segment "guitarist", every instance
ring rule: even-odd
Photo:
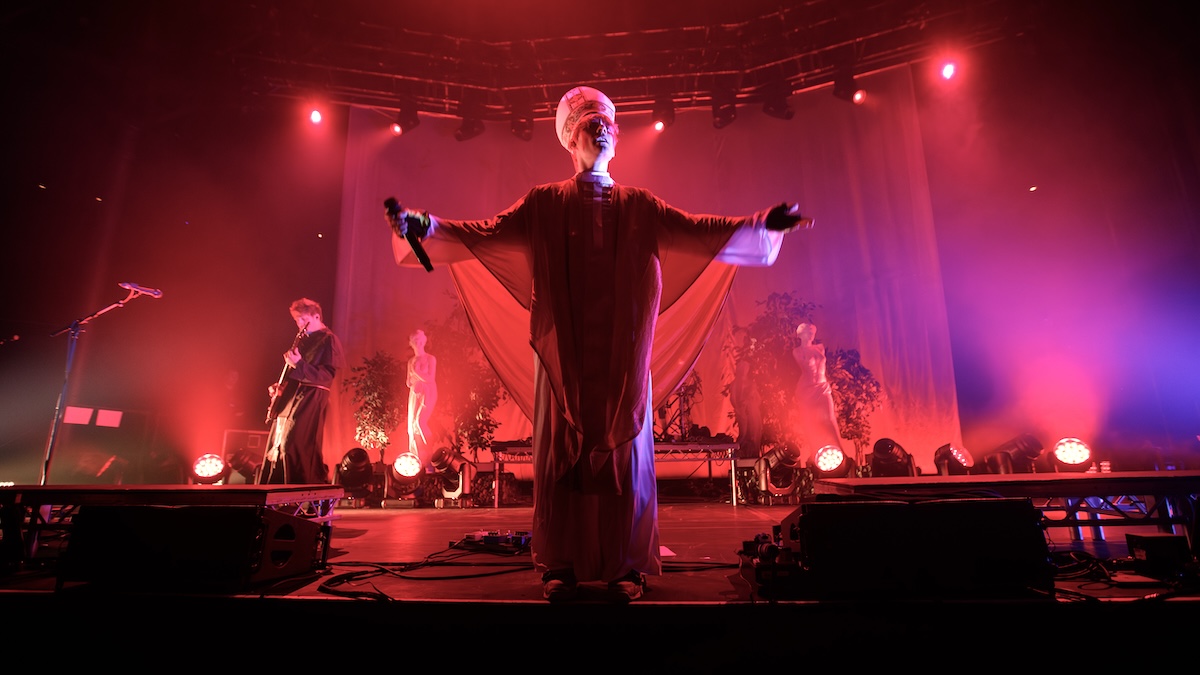
[[[269,386],[268,391],[271,401],[266,419],[270,426],[267,448],[257,481],[261,484],[326,484],[330,482],[328,465],[323,461],[322,444],[326,414],[332,382],[338,370],[344,366],[343,350],[339,338],[323,323],[321,306],[311,299],[301,298],[290,304],[289,311],[299,330],[291,349],[284,353],[284,365],[279,381]]]

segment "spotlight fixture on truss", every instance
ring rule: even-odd
[[[511,116],[510,129],[513,135],[519,139],[525,141],[531,141],[533,137],[534,118],[532,104],[527,102],[514,102],[511,107]]]
[[[712,106],[713,124],[715,128],[720,129],[729,125],[736,120],[736,96],[732,90],[726,90],[715,90],[712,94]]]
[[[848,72],[844,72],[835,78],[833,90],[833,95],[837,98],[850,102],[856,105],[862,105],[866,99],[866,91],[860,86],[852,73]]]
[[[763,93],[763,112],[769,116],[779,119],[786,120],[793,119],[794,111],[790,106],[788,100],[792,92],[786,80],[778,79],[767,85]]]
[[[393,134],[399,136],[412,130],[418,126],[420,122],[415,105],[405,101],[401,105],[396,117],[390,127]]]
[[[464,117],[460,126],[455,130],[454,135],[457,141],[464,141],[474,138],[482,134],[485,129],[484,123],[481,119],[473,117]]]
[[[457,111],[462,123],[454,132],[455,138],[460,141],[468,140],[477,137],[485,131],[483,108],[476,95],[459,102]]]
[[[653,109],[652,115],[655,130],[660,132],[671,126],[675,120],[675,114],[674,101],[669,97],[658,98]]]

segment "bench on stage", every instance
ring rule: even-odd
[[[814,498],[846,497],[913,502],[934,499],[966,499],[982,497],[1027,498],[1041,511],[1045,527],[1070,528],[1073,540],[1081,539],[1083,527],[1090,527],[1095,540],[1104,540],[1104,527],[1154,526],[1161,532],[1184,536],[1193,555],[1197,552],[1196,508],[1200,489],[1200,471],[1139,471],[1103,473],[1055,473],[983,474],[979,475],[816,479],[814,486]]]
[[[49,485],[0,487],[0,575],[54,562],[59,585],[68,581],[151,584],[162,589],[227,592],[245,590],[268,581],[313,574],[327,566],[335,503],[345,495],[342,486],[317,485]]]
[[[709,480],[713,478],[713,462],[728,462],[730,466],[730,489],[731,503],[737,505],[737,487],[734,466],[738,445],[734,443],[717,443],[655,442],[655,463],[664,462],[706,462]],[[532,464],[532,449],[527,441],[503,441],[492,443],[491,450],[495,464],[495,475],[501,475],[505,464]],[[497,479],[494,494],[494,506],[498,508],[501,502],[500,481]]]

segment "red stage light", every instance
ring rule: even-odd
[[[1081,439],[1068,437],[1058,441],[1054,448],[1053,453],[1056,469],[1068,471],[1086,471],[1092,466],[1092,454],[1090,448]]]
[[[403,453],[397,457],[392,466],[398,474],[403,477],[408,478],[414,477],[420,473],[422,469],[422,465],[418,456],[412,453]]]
[[[219,483],[229,475],[229,467],[220,455],[212,453],[206,453],[195,460],[192,467],[192,478],[196,483],[209,485]]]
[[[854,460],[845,456],[841,449],[833,445],[828,445],[819,449],[808,459],[807,466],[815,473],[817,478],[841,478],[851,474],[857,468]]]
[[[385,489],[385,497],[403,499],[415,492],[419,486],[423,473],[423,467],[420,459],[417,454],[405,452],[398,456],[390,466],[387,475],[387,483]]]

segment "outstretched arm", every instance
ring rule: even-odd
[[[764,224],[767,229],[773,231],[789,232],[799,229],[811,229],[815,223],[812,218],[800,215],[799,204],[789,204],[785,202],[774,207],[767,212]]]
[[[814,224],[813,219],[800,214],[798,205],[782,203],[765,212],[760,212],[753,217],[751,224],[735,231],[726,245],[715,259],[725,263],[746,266],[769,266],[773,264],[778,255],[784,235],[798,229],[811,229]]]
[[[392,233],[391,242],[394,260],[397,265],[405,267],[423,266],[408,239],[410,232],[420,244],[431,263],[451,263],[469,259],[473,257],[457,237],[440,227],[437,218],[426,212],[402,208],[398,204],[394,210],[389,205],[385,211],[385,219]]]

